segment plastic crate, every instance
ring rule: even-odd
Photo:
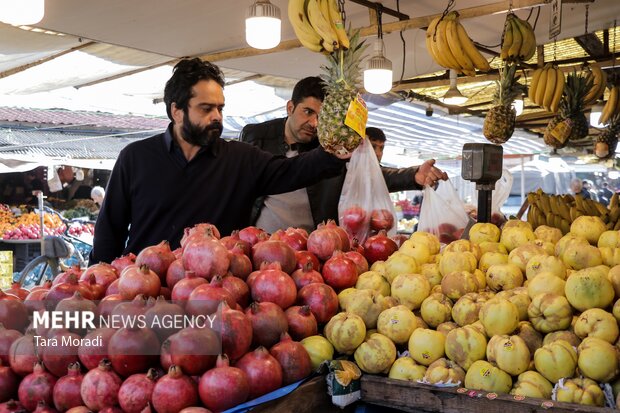
[[[14,271],[19,272],[32,260],[41,254],[41,248],[40,241],[34,239],[33,242],[27,242],[15,244],[12,244],[14,253],[13,252],[14,260]]]

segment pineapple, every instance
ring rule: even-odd
[[[618,136],[620,133],[620,115],[615,117],[596,139],[594,150],[595,155],[599,158],[604,159],[614,157],[618,141]]]
[[[572,73],[568,74],[562,98],[560,102],[558,115],[551,120],[544,135],[544,139],[546,144],[555,148],[563,148],[569,141],[573,141],[585,138],[589,132],[589,123],[584,113],[584,98],[592,86],[592,78],[582,73],[577,73],[575,69]]]
[[[351,44],[347,50],[340,49],[328,55],[328,65],[322,67],[325,72],[322,77],[326,84],[326,95],[319,116],[317,132],[320,143],[327,152],[342,154],[348,154],[358,146],[363,137],[344,123],[346,115],[350,102],[355,99],[358,93],[357,86],[360,82],[360,63],[362,59],[362,54],[367,47],[360,39],[359,30],[349,36]]]
[[[486,138],[493,143],[497,144],[501,144],[505,142],[512,136],[515,126],[516,112],[512,105],[515,98],[523,92],[523,86],[518,83],[519,76],[515,76],[517,65],[506,63],[504,67],[500,69],[500,75],[493,101],[494,105],[487,113],[484,122],[483,133]]]

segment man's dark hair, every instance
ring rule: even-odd
[[[325,82],[319,77],[307,77],[300,80],[294,87],[291,99],[295,107],[303,100],[309,97],[313,97],[323,102],[325,95]]]
[[[381,141],[379,142],[384,142],[386,141],[386,137],[384,133],[381,129],[374,127],[367,127],[366,130],[366,134],[370,140]]]
[[[223,88],[225,83],[223,74],[219,67],[206,61],[196,58],[191,59],[184,59],[178,62],[174,67],[172,77],[167,81],[164,91],[164,100],[166,107],[167,114],[170,120],[173,120],[171,110],[171,104],[175,103],[177,108],[187,111],[189,100],[193,97],[192,88],[195,84],[202,80],[214,80]]]

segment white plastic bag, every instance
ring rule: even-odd
[[[501,178],[495,183],[495,187],[492,193],[492,207],[491,222],[499,227],[506,221],[506,216],[501,212],[501,208],[508,198],[512,189],[513,177],[510,171],[506,169],[503,169]]]
[[[462,202],[450,181],[440,181],[436,190],[429,186],[424,187],[419,221],[417,230],[432,233],[438,237],[441,243],[448,244],[453,241],[461,238],[463,232],[469,221],[469,217],[465,211],[463,202]]]
[[[388,235],[392,236],[396,234],[395,208],[391,199],[376,155],[368,139],[363,139],[360,145],[354,151],[350,160],[341,195],[338,208],[339,216],[339,223],[348,233],[351,239],[356,239],[361,245],[370,236],[381,230],[387,230]]]

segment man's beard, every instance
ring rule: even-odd
[[[201,146],[207,146],[212,143],[215,139],[220,137],[224,128],[221,123],[215,122],[203,127],[192,123],[186,113],[184,117],[182,132],[184,140],[192,145]]]

